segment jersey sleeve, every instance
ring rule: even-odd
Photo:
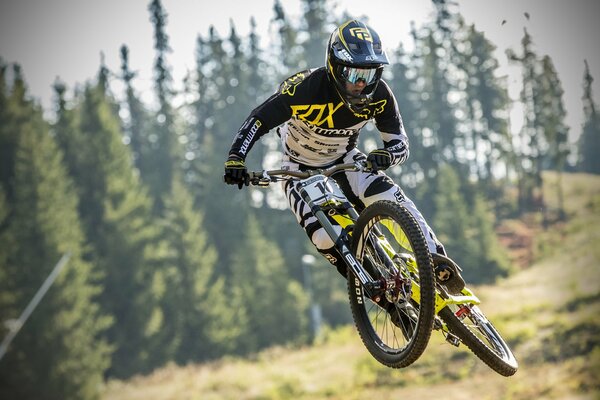
[[[250,150],[258,140],[272,129],[286,121],[291,117],[291,111],[284,98],[279,91],[278,91],[251,112],[238,131],[230,148],[229,155],[235,155],[240,158],[245,159]]]
[[[380,86],[383,93],[383,97],[386,101],[382,112],[375,116],[375,124],[380,132],[385,149],[391,153],[392,157],[392,165],[397,165],[403,163],[408,159],[409,153],[409,142],[395,98],[388,85],[384,81],[380,81]]]

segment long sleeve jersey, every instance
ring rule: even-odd
[[[284,153],[292,161],[308,167],[323,167],[333,163],[356,146],[360,130],[372,119],[380,132],[384,146],[392,155],[392,165],[404,162],[408,156],[408,140],[394,96],[386,83],[381,79],[370,103],[357,113],[346,107],[333,85],[329,82],[325,68],[318,69],[302,71],[286,79],[279,87],[278,91],[253,110],[239,130],[232,144],[229,154],[245,159],[249,151],[259,138],[276,127],[281,140]]]

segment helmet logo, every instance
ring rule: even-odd
[[[349,29],[350,34],[360,40],[363,40],[373,42],[372,36],[371,35],[368,29],[360,27],[355,27]]]
[[[349,61],[350,62],[353,60],[351,55],[349,54],[347,50],[343,49],[342,48],[339,52],[339,54],[345,61]]]

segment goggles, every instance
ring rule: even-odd
[[[362,80],[367,86],[368,85],[374,82],[377,74],[377,68],[356,68],[344,66],[342,69],[341,73],[345,80],[351,84],[355,84]]]

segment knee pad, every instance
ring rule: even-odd
[[[321,251],[332,248],[334,247],[334,243],[326,232],[324,228],[320,228],[314,232],[311,238],[311,240],[318,250]],[[338,233],[341,233],[341,228],[337,226],[335,228]]]

